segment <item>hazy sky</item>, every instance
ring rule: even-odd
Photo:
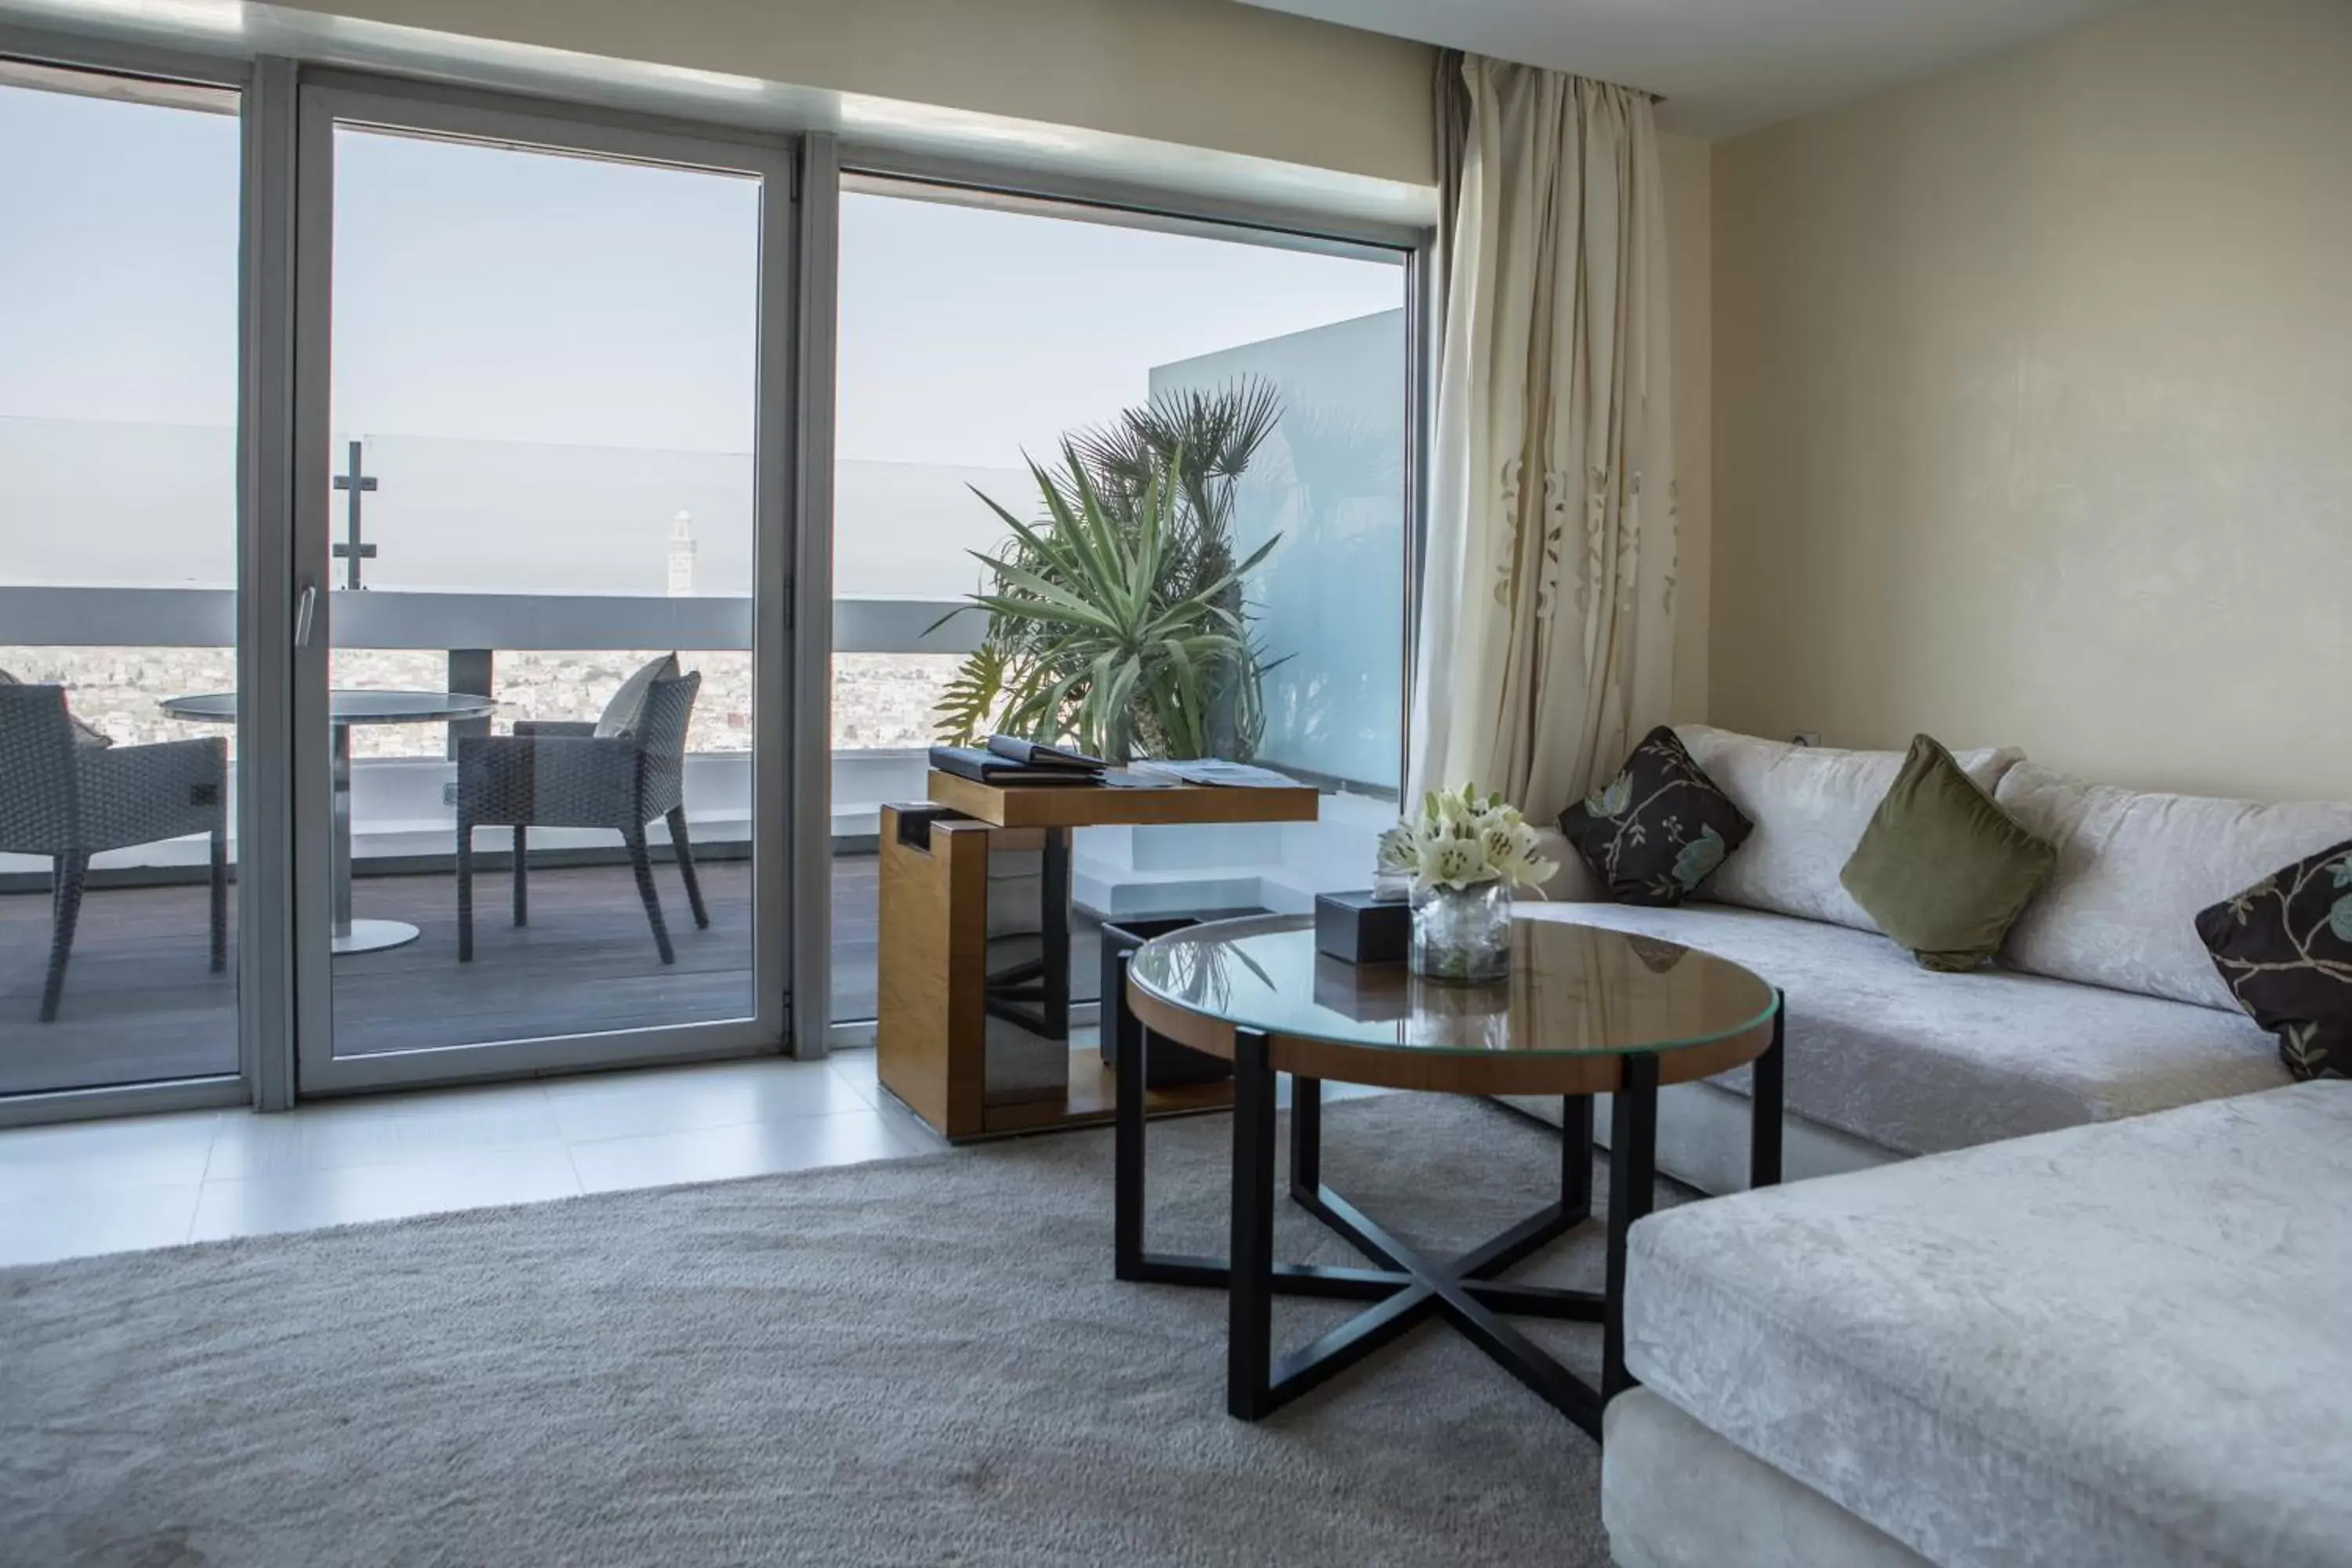
[[[232,117],[92,100],[0,86],[0,414],[217,425],[234,422],[236,387],[238,122]]]
[[[757,186],[730,177],[344,131],[338,137],[335,363],[336,425],[359,432],[743,452],[751,439]],[[838,453],[847,458],[1000,467],[1142,396],[1150,366],[1401,305],[1400,268],[1248,245],[869,195],[850,195],[842,215]],[[234,415],[237,127],[230,117],[0,88],[0,414],[226,426]]]

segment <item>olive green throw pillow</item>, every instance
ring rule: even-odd
[[[1943,745],[1920,734],[1840,876],[1844,888],[1886,934],[1929,969],[1952,972],[1974,970],[1996,952],[2007,931],[2050,873],[2058,853],[2053,845],[2029,832],[1962,771]]]

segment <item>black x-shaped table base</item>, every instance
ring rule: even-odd
[[[1242,1419],[1258,1419],[1316,1387],[1434,1316],[1442,1316],[1535,1393],[1588,1429],[1597,1429],[1601,1402],[1596,1392],[1504,1321],[1503,1314],[1599,1323],[1606,1302],[1601,1292],[1504,1283],[1492,1279],[1588,1218],[1550,1205],[1459,1258],[1439,1263],[1400,1241],[1332,1190],[1319,1184],[1310,1192],[1294,1193],[1295,1201],[1381,1267],[1363,1268],[1276,1263],[1268,1280],[1273,1294],[1369,1301],[1378,1304],[1263,1368],[1232,1413]],[[1215,1259],[1146,1252],[1123,1279],[1232,1289],[1231,1268]]]
[[[1459,1257],[1440,1262],[1408,1246],[1320,1182],[1321,1081],[1293,1077],[1289,1197],[1377,1267],[1349,1268],[1276,1262],[1273,1254],[1276,1079],[1264,1034],[1236,1029],[1230,1259],[1155,1253],[1144,1249],[1145,1030],[1129,1026],[1116,1039],[1115,1274],[1120,1280],[1220,1289],[1229,1295],[1228,1413],[1255,1422],[1434,1317],[1445,1319],[1485,1353],[1598,1440],[1604,1405],[1633,1382],[1624,1364],[1622,1310],[1627,1230],[1654,1206],[1658,1063],[1654,1056],[1627,1055],[1612,1107],[1603,1289],[1593,1291],[1504,1282],[1496,1278],[1591,1218],[1594,1113],[1591,1096],[1564,1098],[1559,1199]],[[1781,1031],[1777,1013],[1770,1047],[1758,1061],[1753,1083],[1751,1184],[1775,1184],[1780,1177]],[[1278,1295],[1366,1301],[1370,1307],[1306,1345],[1276,1358],[1272,1341],[1272,1301]],[[1603,1328],[1599,1386],[1570,1371],[1506,1321],[1506,1316],[1597,1323]]]

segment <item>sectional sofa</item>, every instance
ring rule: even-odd
[[[1627,1288],[1628,1365],[1643,1383],[1609,1408],[1601,1509],[1621,1568],[1960,1568],[1960,1564],[2352,1564],[2352,1341],[2341,1328],[2352,1281],[2352,1083],[2291,1085],[2273,1040],[2237,1008],[2195,933],[2194,914],[2291,862],[2352,837],[2352,804],[2271,805],[2146,793],[2069,779],[2004,748],[1955,753],[1966,772],[2061,856],[1992,968],[1960,975],[1922,970],[1843,892],[1837,874],[1903,762],[1900,753],[1822,750],[1686,726],[1685,746],[1757,826],[1692,903],[1662,910],[1565,898],[1522,912],[1608,926],[1707,949],[1751,967],[1787,993],[1786,1186],[1656,1214],[1634,1227]],[[1668,1090],[1660,1100],[1659,1166],[1712,1194],[1744,1185],[1748,1086],[1737,1076]]]
[[[2337,1568],[2352,1563],[2352,1336],[2344,1331],[2352,1255],[2352,1081],[2316,1081],[1675,1208],[1633,1227],[1626,1291],[1627,1366],[1643,1385],[1621,1394],[1605,1411],[1601,1511],[1618,1568]]]
[[[1693,756],[1756,826],[1694,901],[1668,910],[1601,903],[1570,867],[1549,901],[1521,905],[1523,915],[1597,924],[1685,943],[1748,965],[1788,994],[1785,1172],[1794,1180],[2278,1087],[2290,1082],[2273,1039],[2242,1013],[2219,978],[2191,924],[2195,913],[2282,866],[2352,835],[2352,804],[2265,805],[2135,791],[2069,779],[2004,748],[1956,752],[1963,769],[2030,828],[2061,847],[2056,870],[2011,932],[1999,966],[1962,975],[1925,971],[1885,937],[1841,886],[1838,873],[1902,763],[1902,753],[1794,746],[1696,725],[1676,730]],[[1710,1194],[1745,1185],[1746,1079],[1736,1074],[1661,1094],[1658,1166]]]

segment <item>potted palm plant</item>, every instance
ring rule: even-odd
[[[1278,534],[1237,561],[1231,523],[1236,483],[1281,416],[1272,386],[1249,381],[1224,389],[1165,395],[1106,426],[1066,438],[1056,468],[1031,463],[1041,510],[1034,523],[975,489],[1009,531],[994,552],[978,552],[992,585],[953,614],[985,611],[989,628],[934,710],[942,739],[970,744],[989,731],[1070,743],[1121,764],[1137,755],[1250,757],[1264,730],[1261,681],[1270,664],[1253,635],[1242,583],[1276,548]]]

